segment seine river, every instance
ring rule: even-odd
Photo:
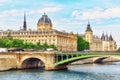
[[[120,80],[120,62],[115,62],[115,63],[99,64],[90,64],[78,65],[68,66],[69,68],[68,70],[62,71],[45,71],[37,69],[29,70],[14,70],[10,71],[0,72],[0,80]]]

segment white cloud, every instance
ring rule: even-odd
[[[12,9],[14,10],[7,10],[0,12],[0,18],[2,18],[14,16],[19,16],[24,13],[22,12],[25,10],[18,10]]]
[[[0,12],[0,26],[1,28],[0,29],[6,30],[7,29],[12,29],[10,28],[15,29],[19,28],[19,26],[22,26],[23,22],[22,24],[23,19],[23,15],[24,11],[26,11],[27,17],[28,28],[29,27],[31,27],[33,30],[34,27],[32,26],[36,26],[37,19],[38,15],[39,17],[41,13],[42,15],[44,12],[48,13],[52,13],[59,12],[62,8],[58,6],[53,6],[55,7],[47,7],[40,9],[42,8],[36,9],[23,9],[17,10],[19,9],[5,10]]]
[[[7,10],[0,12],[0,18],[3,18],[11,16],[19,16],[23,15],[23,12],[26,11],[27,11],[27,14],[37,14],[46,12],[47,13],[52,13],[60,11],[62,8],[57,6],[53,6],[55,7],[48,7],[40,9],[32,9],[34,10],[28,9],[27,10],[23,9],[19,10],[15,9],[11,10]]]
[[[0,3],[6,2],[10,0],[0,0]]]
[[[0,6],[2,6],[7,3],[13,0],[0,0]]]
[[[98,8],[88,9],[90,10],[85,10],[81,12],[81,11],[76,10],[72,12],[72,16],[83,20],[90,19],[103,19],[116,18],[120,18],[120,7],[116,7],[104,9],[100,8],[96,7]]]
[[[60,4],[56,5],[58,4],[51,2],[44,2],[39,4],[42,5],[44,7],[49,7],[58,6],[59,5],[60,7]]]
[[[37,14],[46,12],[47,13],[51,13],[58,12],[63,9],[61,8],[63,7],[56,6],[52,6],[54,7],[47,7],[40,9],[33,10],[29,10],[29,14],[36,14],[37,12]]]
[[[41,9],[41,12],[56,12],[61,10],[61,8],[59,7],[49,7],[47,8]]]

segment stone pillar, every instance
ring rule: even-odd
[[[45,65],[45,70],[49,71],[50,70],[55,70],[55,69],[54,65]]]
[[[54,70],[55,69],[54,65],[55,61],[55,56],[54,52],[49,52],[44,54],[46,54],[46,58],[45,62],[46,60],[45,65],[45,70]]]

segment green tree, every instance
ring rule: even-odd
[[[56,46],[52,44],[53,45],[49,45],[49,48],[53,48],[54,50],[58,50]]]
[[[45,50],[50,46],[46,43],[44,43],[42,46],[43,49]]]
[[[7,39],[0,39],[0,47],[6,47],[6,42],[9,40]]]
[[[9,41],[5,42],[5,46],[6,48],[10,48],[13,47],[12,40],[7,40]]]
[[[80,51],[84,50],[89,49],[89,43],[82,38],[82,37],[77,35],[77,50]]]
[[[36,48],[39,49],[43,49],[41,44],[39,43],[41,42],[37,42],[36,44]]]
[[[13,39],[12,42],[12,47],[19,48],[21,48],[24,44],[23,40],[19,39]]]
[[[29,49],[35,49],[36,47],[36,45],[30,42],[31,43],[24,43],[24,46],[23,44],[22,48]]]
[[[37,49],[46,50],[48,48],[54,48],[52,49],[57,50],[57,47],[54,45],[49,45],[46,43],[45,42],[42,46],[40,43],[41,42],[36,42],[38,43],[34,44],[30,42],[25,42],[24,44],[24,41],[20,39],[13,39],[9,37],[5,37],[5,38],[0,39],[0,47],[9,48],[18,48],[31,49]]]

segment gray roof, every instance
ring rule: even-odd
[[[101,37],[101,40],[106,41],[113,41],[112,35],[111,34],[108,38],[108,34],[104,35],[104,32]]]
[[[93,32],[90,26],[89,20],[87,26],[86,31],[90,31]]]
[[[110,41],[113,41],[112,35],[110,35],[109,38]]]
[[[105,40],[105,37],[104,32],[101,37],[101,40]]]
[[[39,25],[41,23],[47,24],[45,23],[52,25],[52,23],[49,17],[44,13],[44,15],[42,15],[42,16],[38,21],[37,25]]]

